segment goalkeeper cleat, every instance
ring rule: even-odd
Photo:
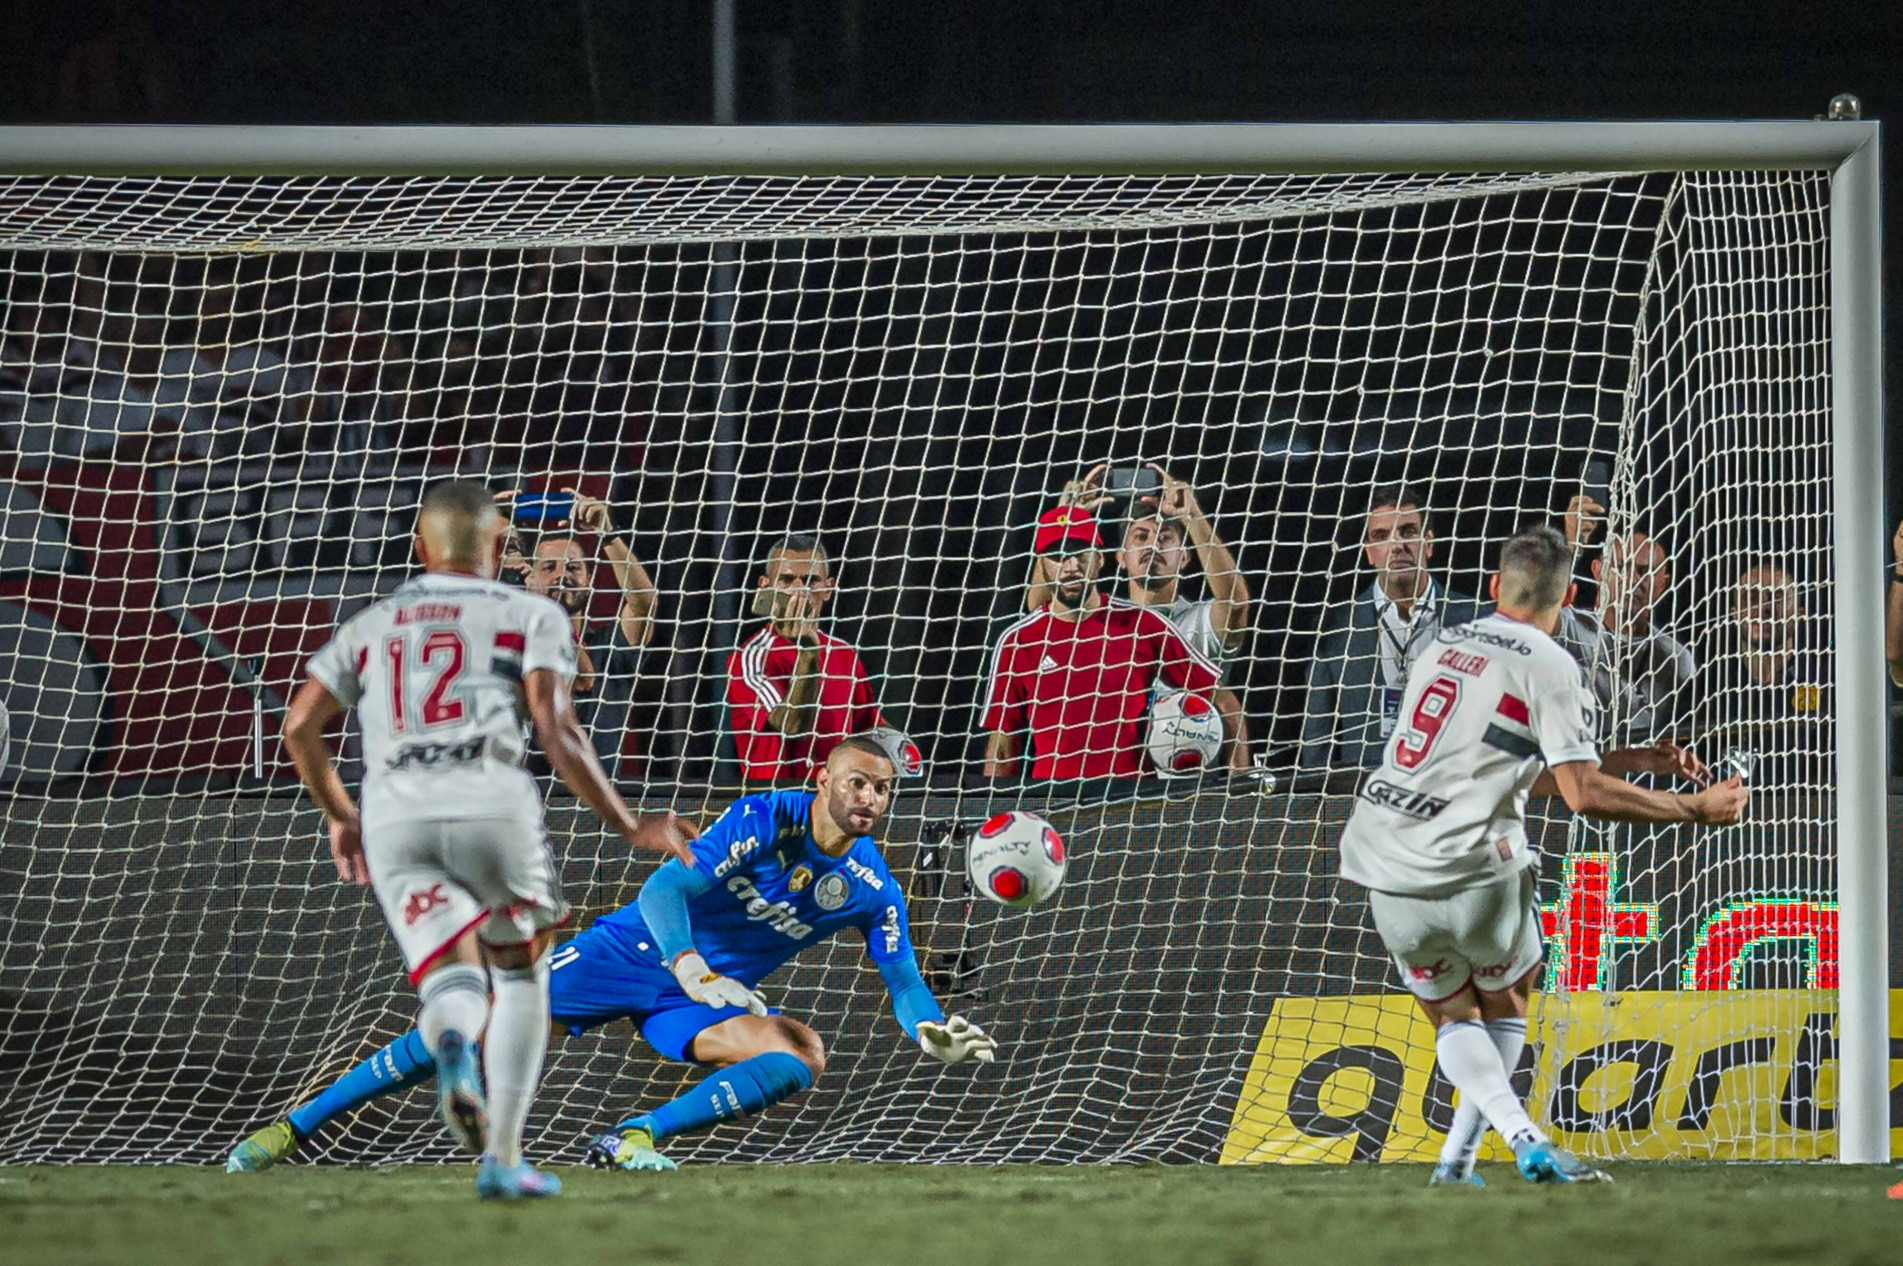
[[[487,1124],[486,1108],[473,1049],[460,1033],[450,1031],[442,1035],[436,1055],[439,1110],[448,1131],[467,1152],[479,1155],[485,1151]]]
[[[280,1120],[256,1132],[235,1146],[227,1158],[227,1173],[260,1172],[293,1155],[301,1142],[288,1120]]]
[[[1443,1162],[1436,1165],[1430,1178],[1430,1186],[1468,1186],[1482,1188],[1486,1185],[1484,1180],[1468,1166],[1462,1167]]]
[[[586,1163],[595,1168],[617,1168],[628,1171],[673,1171],[678,1169],[678,1164],[657,1151],[651,1132],[644,1128],[635,1127],[599,1135],[591,1143],[586,1154]]]
[[[485,1155],[481,1159],[477,1180],[478,1196],[484,1199],[514,1200],[552,1197],[561,1194],[561,1183],[555,1176],[541,1172],[524,1160],[509,1168],[502,1166],[494,1156]]]
[[[1524,1178],[1533,1183],[1551,1183],[1612,1182],[1609,1175],[1545,1140],[1520,1144],[1515,1147],[1517,1168]]]

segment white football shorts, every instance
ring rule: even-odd
[[[559,879],[538,805],[537,811],[515,816],[466,819],[412,819],[366,825],[364,849],[374,889],[414,983],[468,930],[476,927],[480,941],[497,947],[528,943],[538,931],[564,923],[570,910],[560,893]]]
[[[1409,990],[1424,1001],[1440,1002],[1460,992],[1470,981],[1482,992],[1504,992],[1540,965],[1543,956],[1534,871],[1530,867],[1447,897],[1424,897],[1369,891],[1369,902],[1377,930],[1396,963]]]

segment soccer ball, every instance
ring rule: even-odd
[[[1223,739],[1221,715],[1209,701],[1186,691],[1178,691],[1158,699],[1152,707],[1147,742],[1148,755],[1156,771],[1164,777],[1191,776],[1214,764],[1219,754]]]
[[[984,823],[970,839],[967,849],[967,870],[973,886],[989,900],[1014,909],[1028,909],[1049,898],[1061,885],[1065,872],[1065,852],[1060,836],[1045,819],[1022,810],[998,814]]]

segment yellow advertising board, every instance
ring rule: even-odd
[[[1826,990],[1555,993],[1536,998],[1516,1088],[1527,1094],[1530,1111],[1563,1145],[1589,1156],[1722,1159],[1813,1159],[1834,1155],[1836,994]],[[1221,1157],[1222,1164],[1435,1160],[1452,1116],[1452,1091],[1435,1066],[1432,1028],[1409,996],[1395,995],[1280,999],[1276,1002],[1246,1076]],[[1903,990],[1892,995],[1893,1053],[1903,1051]],[[1505,1158],[1498,1141],[1491,1137],[1483,1158]],[[1903,1082],[1903,1060],[1892,1060],[1892,1085]],[[1903,1129],[1894,1145],[1903,1154]]]

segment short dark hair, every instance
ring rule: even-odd
[[[830,573],[830,561],[827,551],[815,535],[801,533],[788,533],[769,547],[765,560],[769,566],[775,557],[789,553],[809,553],[815,556],[825,572]]]
[[[886,747],[877,739],[866,733],[849,735],[840,740],[828,751],[827,758],[829,762],[832,754],[841,751],[851,751],[873,755],[885,761],[893,767],[894,774],[898,774],[898,763]]]
[[[1571,582],[1572,550],[1562,534],[1553,527],[1543,525],[1521,531],[1507,541],[1501,549],[1499,604],[1524,609],[1542,610],[1561,603]]]
[[[1412,508],[1420,513],[1424,523],[1429,517],[1428,500],[1418,487],[1404,482],[1393,482],[1374,487],[1365,512],[1369,515],[1382,508],[1393,508],[1397,510]]]
[[[491,493],[485,485],[477,481],[457,478],[448,478],[433,483],[424,491],[419,507],[419,513],[446,512],[478,520],[486,513],[497,513]]]
[[[569,542],[576,543],[579,549],[579,538],[574,531],[566,529],[550,529],[536,532],[527,544],[526,554],[532,558],[538,553],[540,545],[546,542]]]

